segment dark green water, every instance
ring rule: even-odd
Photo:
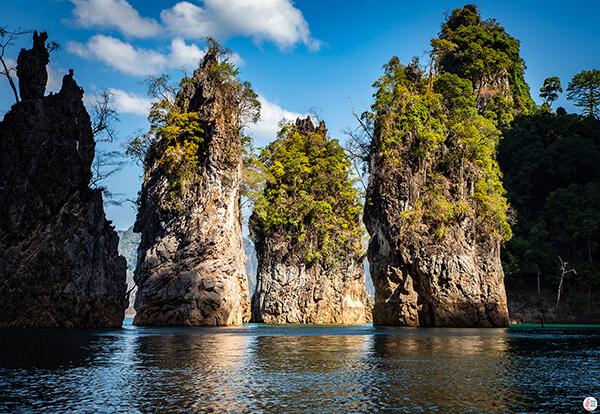
[[[600,330],[593,328],[511,328],[507,330],[379,328],[368,326],[335,326],[331,327],[250,325],[230,328],[142,328],[128,325],[119,331],[0,331],[0,413],[379,413],[383,412],[454,413],[583,413],[582,400],[587,396],[600,397]]]

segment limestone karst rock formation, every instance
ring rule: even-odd
[[[337,142],[329,138],[323,121],[317,128],[308,117],[290,125],[284,137],[272,144],[269,165],[279,164],[279,154],[291,162],[283,165],[283,172],[275,172],[276,179],[265,188],[265,208],[257,207],[249,221],[249,228],[255,244],[258,262],[257,287],[252,299],[252,321],[270,323],[345,324],[366,324],[366,293],[363,263],[364,255],[360,246],[359,207],[348,174],[347,158]],[[280,214],[284,224],[270,224],[271,219]]]
[[[126,290],[126,260],[118,254],[118,236],[104,214],[101,191],[89,189],[95,147],[90,118],[83,104],[83,91],[75,82],[72,71],[64,77],[61,92],[44,97],[47,76],[46,67],[49,57],[45,44],[48,35],[35,32],[33,49],[20,51],[17,70],[22,101],[15,104],[0,123],[0,327],[36,328],[65,327],[79,327],[92,328],[121,326],[127,305]]]
[[[505,207],[500,193],[493,151],[496,133],[493,128],[481,131],[474,126],[468,129],[448,128],[452,132],[446,137],[427,122],[435,119],[435,108],[448,104],[428,89],[418,89],[421,81],[410,65],[403,67],[393,60],[388,67],[400,74],[394,90],[400,91],[396,100],[390,99],[389,107],[378,108],[371,148],[370,163],[371,173],[366,195],[364,221],[370,235],[368,256],[375,293],[373,325],[495,327],[505,327],[509,323],[503,271],[500,259],[501,236],[498,229]],[[411,130],[409,111],[418,105],[424,114],[419,131]],[[464,122],[483,125],[474,110]],[[461,152],[469,138],[469,153]],[[430,113],[425,101],[434,103]]]
[[[420,173],[407,170],[390,176],[384,171],[375,170],[366,196],[373,202],[365,211],[365,222],[371,237],[368,255],[375,292],[375,302],[373,312],[373,325],[492,327],[506,327],[509,323],[503,271],[500,259],[500,242],[492,236],[478,238],[476,242],[470,236],[468,228],[456,228],[450,239],[442,243],[431,241],[425,234],[398,223],[397,217],[401,216],[412,199],[411,193],[420,182]]]
[[[141,205],[134,229],[142,234],[135,277],[138,288],[135,305],[136,313],[134,324],[141,325],[236,325],[248,321],[250,314],[248,284],[245,271],[241,216],[240,185],[242,166],[241,142],[239,132],[234,126],[238,102],[223,91],[218,74],[218,57],[209,51],[191,79],[179,92],[177,99],[181,113],[197,113],[203,134],[200,149],[194,155],[199,161],[184,189],[172,191],[173,175],[164,169],[158,157],[148,162],[141,196]]]

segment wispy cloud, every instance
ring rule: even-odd
[[[183,67],[195,68],[205,52],[194,44],[188,45],[180,38],[174,39],[169,47],[170,53],[166,55],[154,50],[138,48],[113,37],[98,34],[94,36],[85,44],[71,41],[67,45],[67,50],[84,58],[103,62],[124,73],[143,76],[159,74],[166,69],[171,69]]]
[[[248,129],[257,138],[261,138],[270,141],[275,138],[276,135],[279,130],[279,124],[281,120],[292,121],[299,117],[305,117],[306,114],[290,111],[283,108],[277,104],[268,100],[264,96],[259,94],[258,99],[261,104],[261,120],[255,125],[250,125]]]
[[[116,29],[127,36],[146,38],[158,35],[162,30],[160,24],[154,19],[141,17],[139,13],[125,0],[69,0],[76,6],[72,13],[76,24],[84,28],[109,29]]]
[[[205,0],[202,7],[186,1],[179,2],[172,7],[161,12],[161,24],[151,18],[142,17],[126,0],[69,0],[76,6],[72,13],[75,23],[81,27],[112,30],[116,29],[125,36],[143,38],[160,37],[166,34],[189,39],[196,39],[207,36],[222,38],[237,36],[252,37],[257,44],[267,40],[273,42],[283,49],[289,49],[302,43],[312,50],[319,50],[321,41],[312,38],[309,27],[301,11],[294,6],[292,0]]]
[[[112,95],[111,103],[114,105],[115,110],[119,113],[135,114],[140,116],[147,117],[152,103],[152,99],[133,93],[118,89],[110,88],[109,91]]]

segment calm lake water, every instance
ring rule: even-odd
[[[123,329],[107,331],[0,331],[0,413],[370,413],[393,412],[455,413],[583,413],[582,399],[590,395],[600,400],[600,330],[587,328],[517,328],[490,330],[467,329],[383,328],[368,326],[271,326],[250,324],[242,327],[214,328],[148,328],[126,325]]]

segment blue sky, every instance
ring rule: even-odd
[[[343,141],[342,129],[357,127],[352,115],[352,102],[359,113],[372,102],[372,84],[381,74],[381,66],[396,54],[405,64],[415,55],[425,61],[430,39],[437,35],[446,11],[463,6],[466,2],[433,0],[427,2],[389,1],[358,2],[350,1],[229,0],[183,1],[88,0],[0,0],[0,25],[47,31],[51,39],[63,46],[51,55],[49,91],[58,91],[63,74],[72,68],[76,79],[86,92],[87,99],[102,88],[110,88],[115,94],[113,105],[120,113],[121,121],[117,125],[120,141],[102,148],[114,150],[136,131],[148,127],[145,116],[148,100],[141,82],[149,75],[166,73],[179,80],[182,64],[190,74],[196,66],[204,48],[202,37],[211,34],[233,51],[240,66],[242,79],[250,81],[263,103],[263,121],[251,130],[257,146],[263,146],[275,137],[277,123],[282,117],[293,118],[315,108],[328,125],[330,135]],[[539,89],[546,77],[560,76],[564,89],[573,75],[585,69],[600,68],[600,37],[597,32],[597,17],[600,13],[600,2],[584,1],[505,1],[477,1],[484,18],[496,18],[510,34],[521,41],[521,55],[527,64],[526,79],[531,87],[533,99],[540,104]],[[141,184],[139,167],[131,165],[106,183],[110,189],[134,199]],[[128,204],[121,207],[107,207],[107,215],[119,230],[134,224],[135,210]],[[7,111],[14,102],[7,81],[0,82],[0,113]],[[21,47],[32,47],[28,37],[6,52],[7,57],[15,59]],[[570,112],[577,111],[563,94],[552,107],[563,106]]]

